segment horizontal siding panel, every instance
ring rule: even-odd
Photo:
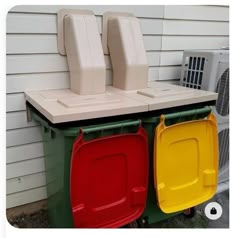
[[[150,67],[159,66],[160,64],[160,52],[156,52],[152,51],[153,52],[147,52],[146,54],[148,62],[148,64]]]
[[[7,75],[7,84],[6,86],[8,95],[6,101],[7,105],[6,107],[8,112],[26,110],[25,100],[24,95],[22,92],[27,91],[49,90],[56,89],[65,89],[70,87],[69,80],[69,72],[57,72],[55,73],[41,73],[33,74]],[[112,85],[112,71],[107,69],[106,80],[107,85]],[[148,70],[151,70],[157,67],[153,67]],[[156,59],[158,62],[159,60],[157,57]],[[148,79],[151,80],[151,78]]]
[[[170,80],[166,80],[165,83],[176,85],[179,85],[180,80],[176,79],[172,79]],[[152,87],[152,83],[157,82],[159,81],[157,80],[156,82],[155,80],[153,81],[150,83],[149,82],[149,87]]]
[[[58,54],[57,43],[57,35],[54,35],[26,34],[19,35],[15,34],[9,34],[11,35],[7,35],[7,43],[6,50],[7,54],[53,54]],[[147,51],[156,50],[160,50],[161,48],[161,36],[144,36],[144,44],[145,48]]]
[[[7,113],[6,118],[6,128],[7,130],[21,128],[26,127],[30,127],[38,125],[39,124],[34,121],[33,120],[29,122],[27,120],[27,115],[26,111],[21,111],[19,112],[15,112]]]
[[[218,49],[224,46],[228,46],[229,44],[229,38],[224,36],[220,37],[210,36],[163,36],[162,39],[162,50],[177,50],[196,49]]]
[[[169,82],[171,81],[180,79],[180,76],[181,66],[167,66],[163,67],[151,68],[149,71],[149,81],[165,81]]]
[[[227,22],[213,22],[193,21],[186,21],[168,20],[164,20],[163,23],[163,35],[216,35],[221,36],[219,35],[228,36],[229,34],[229,23]]]
[[[143,35],[160,35],[162,34],[163,24],[163,20],[161,19],[139,19],[140,27],[141,27],[141,31]]]
[[[68,71],[68,69],[67,58],[58,54],[38,54],[36,55],[8,55],[6,59],[6,73],[9,74],[21,74],[26,73],[53,72],[59,72]],[[109,61],[109,65],[110,67],[110,63]]]
[[[24,54],[43,53],[58,53],[57,44],[57,39],[56,35],[7,35],[6,40],[6,53],[9,54]]]
[[[7,15],[7,33],[16,34],[14,33],[29,34],[57,34],[57,16],[55,15],[39,14],[17,14],[11,13]],[[141,30],[143,34],[161,34],[162,32],[162,20],[156,19],[139,19]],[[98,27],[100,34],[102,33],[102,17],[96,17],[97,21]]]
[[[53,72],[60,72],[69,71],[66,57],[58,54],[49,54],[45,55],[41,54],[37,55],[8,55],[7,58],[7,74],[19,74],[30,73]],[[158,66],[159,64],[159,58],[160,54],[161,53],[152,51],[153,52],[147,52],[147,56],[149,65],[152,66]],[[111,69],[111,63],[110,58],[109,56],[105,56],[106,67],[107,69]]]
[[[44,156],[43,145],[42,141],[37,143],[34,143],[23,145],[16,146],[7,148],[6,151],[6,153],[7,163],[12,163],[30,159],[42,157]]]
[[[159,67],[154,67],[156,68],[150,68],[149,71],[148,75],[149,79],[149,81],[155,81],[159,79]]]
[[[42,158],[37,158],[29,160],[19,161],[21,162],[7,164],[6,169],[6,178],[8,179],[15,178],[21,176],[27,175],[40,172],[44,172],[45,170],[44,157],[40,157]]]
[[[20,94],[10,94],[6,96],[6,110],[7,112],[16,111],[26,110],[26,106],[24,94],[22,93],[18,93]]]
[[[47,54],[58,53],[56,35],[7,35],[7,54],[36,54],[41,53]],[[162,50],[179,50],[195,48],[210,49],[215,49],[229,44],[229,38],[224,36],[162,36]],[[161,36],[157,36],[153,38],[147,37],[147,42],[152,41],[152,45],[156,45],[155,49],[151,49],[149,43],[147,43],[148,46],[146,50],[161,50]],[[144,44],[145,42],[145,36],[144,38]]]
[[[56,34],[57,32],[57,20],[56,15],[44,14],[15,14],[10,13],[7,15],[6,28],[7,33],[31,33]]]
[[[24,94],[21,92],[28,91],[43,90],[60,89],[64,89],[69,88],[69,72],[60,72],[58,73],[49,73],[31,74],[9,75],[7,77],[7,93],[12,93],[7,95],[6,104],[7,112],[16,111],[26,110],[25,99]],[[106,76],[106,81],[107,85],[112,85],[112,71],[107,69]]]
[[[170,52],[166,51],[168,52],[161,52],[160,59],[160,66],[175,65],[180,65],[182,64],[183,52],[184,51],[168,51]]]
[[[75,5],[46,5],[19,5],[21,6],[16,6],[12,8],[9,12],[14,12],[35,13],[55,13],[55,14],[61,9],[86,9],[91,10],[97,15],[103,15],[104,12],[109,11],[128,12],[132,12],[135,16],[139,17],[154,18],[163,18],[164,12],[164,6],[162,5],[153,5],[155,6],[147,5],[140,6],[136,5],[122,5],[117,6],[111,5]]]
[[[42,187],[36,188],[21,192],[15,193],[8,195],[7,194],[6,203],[6,208],[9,208],[18,206],[42,200],[47,198],[47,196],[46,187],[44,186]]]
[[[41,172],[41,173],[32,174],[24,176],[20,176],[15,178],[9,179],[8,178],[6,186],[7,192],[6,190],[7,195],[18,192],[21,192],[27,190],[32,189],[46,185],[45,172]]]
[[[42,141],[42,137],[40,125],[35,127],[23,128],[20,129],[10,130],[6,132],[6,145],[7,147],[21,145],[29,143],[38,142]]]
[[[146,50],[146,51],[150,51],[161,50],[161,43],[162,37],[160,36],[153,36],[155,35],[147,36],[147,35],[143,37],[144,45],[144,46]]]
[[[181,67],[182,66],[170,66],[166,67],[160,67],[159,70],[159,80],[169,80],[180,79]]]
[[[226,7],[210,6],[190,5],[166,5],[164,8],[164,18],[171,19],[180,19],[199,20],[203,20],[222,21],[229,21],[229,8]]]
[[[52,73],[43,73],[33,74],[7,75],[6,88],[7,93],[17,93],[27,91],[43,90],[60,89],[65,89],[70,87],[69,80],[69,73],[67,72],[54,72]],[[14,110],[10,110],[15,108],[14,106],[10,105],[12,98],[16,97],[20,97],[16,95],[8,95],[7,98],[7,107],[8,111],[16,111]],[[108,72],[106,73],[110,75]]]

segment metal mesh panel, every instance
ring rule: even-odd
[[[217,113],[221,115],[221,116],[225,116],[229,114],[229,68],[228,68],[222,72],[222,68],[225,69],[225,64],[220,63],[219,66],[218,75],[218,79],[219,79],[217,84],[216,91],[218,94],[218,99],[216,103],[216,109]]]
[[[229,180],[229,129],[225,129],[218,134],[219,142],[219,178],[220,182],[224,181]]]
[[[188,66],[187,70],[183,79],[183,86],[191,88],[200,89],[201,89],[203,74],[204,67],[205,63],[205,58],[203,57],[189,57],[188,62]]]

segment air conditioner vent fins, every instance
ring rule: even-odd
[[[184,76],[183,82],[184,80],[184,84],[183,86],[191,88],[200,89],[201,89],[203,74],[205,62],[205,58],[203,57],[189,57],[189,61],[188,66],[185,77]]]
[[[218,94],[218,99],[216,103],[216,109],[217,113],[223,116],[229,115],[229,69],[230,68],[226,69],[218,81],[216,89],[216,91]]]

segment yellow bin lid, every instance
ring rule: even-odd
[[[155,134],[154,151],[154,178],[158,203],[159,206],[163,212],[170,213],[183,210],[197,205],[209,199],[215,194],[217,186],[218,168],[218,146],[217,125],[215,117],[211,112],[206,119],[189,121],[179,123],[169,126],[165,126],[165,118],[163,115],[159,124],[156,128]]]

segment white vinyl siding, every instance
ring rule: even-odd
[[[164,6],[158,5],[150,6],[54,6],[21,6],[12,7],[7,16],[7,44],[6,48],[7,60],[6,92],[7,126],[6,138],[7,148],[7,207],[9,208],[36,201],[46,198],[45,175],[43,145],[40,125],[35,122],[26,122],[26,109],[23,91],[69,88],[69,75],[66,57],[58,54],[57,43],[57,33],[56,14],[62,8],[90,9],[95,13],[100,33],[102,33],[102,14],[107,11],[131,12],[139,19],[149,63],[149,80],[166,80],[171,81],[180,79],[180,74],[183,50],[188,49],[216,49],[229,44],[229,8],[225,6]],[[111,63],[108,55],[106,55],[107,75],[107,84],[112,84],[112,72]]]

